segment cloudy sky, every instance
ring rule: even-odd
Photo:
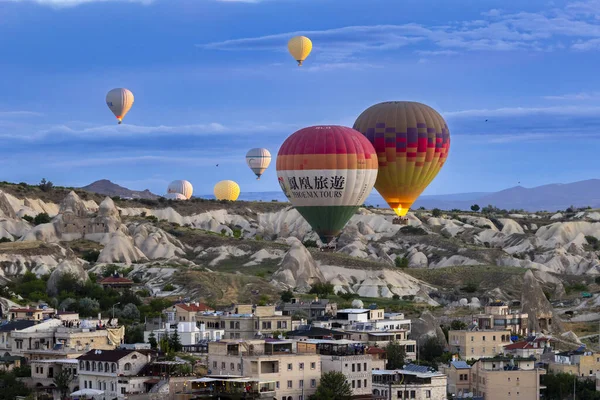
[[[392,100],[421,101],[437,109],[447,120],[452,137],[448,162],[424,194],[499,190],[520,184],[526,187],[600,177],[600,82],[598,75],[600,44],[600,1],[480,0],[122,0],[0,0],[0,180],[35,183],[44,177],[59,185],[82,186],[103,177],[133,189],[149,189],[161,195],[172,179],[190,179],[197,194],[210,193],[216,180],[235,179],[246,192],[279,190],[274,165],[258,183],[243,159],[250,147],[268,147],[274,155],[286,137],[301,127],[325,123],[351,126],[358,115],[371,104]],[[105,103],[105,92],[115,87],[128,87],[135,95],[134,107],[119,127]],[[302,33],[312,38],[315,50],[300,69],[286,50],[289,37]]]

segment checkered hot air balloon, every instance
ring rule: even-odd
[[[432,108],[422,103],[405,101],[393,101],[379,103],[368,108],[357,119],[353,127],[364,135],[374,145],[379,161],[379,172],[375,186],[377,190],[399,217],[404,217],[415,201],[437,175],[446,161],[450,145],[450,133],[447,125],[442,116]]]

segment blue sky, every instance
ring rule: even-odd
[[[274,163],[258,183],[243,159],[250,147],[268,147],[274,156],[286,137],[301,127],[325,123],[351,126],[358,115],[372,104],[393,99],[425,102],[442,113],[450,126],[451,144],[448,162],[424,194],[501,190],[519,183],[526,187],[600,177],[597,160],[600,131],[600,81],[598,77],[600,42],[600,1],[392,0],[130,0],[0,0],[0,180],[35,183],[44,177],[59,185],[82,186],[103,177],[128,187],[163,194],[171,179],[189,179],[198,194],[211,193],[215,181],[234,178],[246,192],[279,190]],[[135,94],[135,105],[119,127],[104,102],[106,92],[115,87],[127,87]],[[295,34],[305,34],[313,40],[314,50],[300,69],[286,50],[287,40]]]

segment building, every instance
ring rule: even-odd
[[[532,356],[538,356],[548,351],[553,351],[552,345],[556,342],[550,338],[542,337],[528,337],[527,339],[504,346],[503,351],[504,355],[511,355],[522,358],[526,358]]]
[[[109,288],[120,291],[127,290],[131,289],[135,283],[131,280],[120,276],[111,276],[101,280],[99,283],[104,289]]]
[[[150,354],[142,350],[138,351],[126,350],[111,350],[107,351],[97,350],[92,350],[77,359],[78,365],[79,389],[96,389],[104,392],[103,395],[107,398],[125,399],[127,395],[145,393],[149,390],[146,382],[150,379],[146,376],[137,376],[140,371],[152,360]]]
[[[380,320],[384,319],[385,310],[381,309],[377,309],[352,308],[346,309],[338,310],[335,317],[332,321],[332,328],[343,328],[358,322],[371,322],[376,320]]]
[[[447,394],[447,379],[445,375],[431,370],[426,367],[409,364],[404,369],[392,370],[376,370],[372,371],[372,379],[373,395],[378,396],[382,396],[386,399],[398,400],[411,399],[421,400],[432,399],[432,400],[445,399]]]
[[[170,308],[163,311],[166,316],[166,321],[171,323],[180,322],[193,322],[197,321],[196,315],[199,313],[208,312],[214,312],[214,309],[203,303],[194,302],[192,303],[178,303],[174,305]]]
[[[502,353],[504,346],[510,344],[511,331],[507,330],[480,330],[476,328],[469,330],[450,330],[448,334],[448,340],[451,353],[459,354],[461,359],[465,360],[474,359],[478,359],[484,357],[491,357]]]
[[[38,307],[12,308],[9,309],[7,319],[10,320],[22,320],[37,321],[41,321],[52,318],[56,313],[55,309],[43,305]]]
[[[195,345],[203,341],[215,341],[224,338],[225,333],[225,329],[206,329],[205,324],[201,323],[199,328],[197,322],[180,322],[176,323],[164,323],[163,328],[144,332],[144,339],[146,343],[153,332],[158,343],[162,338],[172,336],[175,331],[177,331],[182,345],[187,346]]]
[[[386,352],[384,349],[377,347],[371,346],[367,348],[366,353],[371,356],[371,362],[372,370],[385,370],[387,365],[387,361]]]
[[[293,316],[298,312],[305,314],[309,320],[320,318],[327,316],[334,316],[337,312],[337,303],[333,303],[326,299],[320,299],[317,297],[311,301],[304,301],[295,297],[288,303],[284,303],[282,306],[282,314],[288,316]]]
[[[314,352],[298,352],[295,341],[285,340],[265,339],[267,340],[225,340],[209,343],[208,360],[209,374],[212,379],[219,376],[232,376],[236,378],[252,379],[262,383],[263,387],[258,390],[267,390],[272,398],[291,400],[305,400],[316,391],[321,375],[321,364],[320,356]]]
[[[486,400],[504,400],[513,398],[520,399],[539,399],[542,387],[540,383],[540,376],[546,374],[545,370],[540,368],[536,368],[536,360],[533,358],[516,358],[512,359],[501,357],[494,358],[480,358],[472,367],[472,376],[471,389],[475,395],[481,396]]]
[[[321,356],[321,363],[322,373],[329,372],[342,372],[351,386],[354,396],[359,396],[370,395],[372,392],[372,379],[371,374],[373,357],[366,352],[366,347],[359,342],[348,340],[307,340],[306,342],[297,342],[298,352],[315,352]]]
[[[292,316],[283,316],[281,311],[275,311],[275,306],[263,306],[239,305],[234,308],[233,313],[229,312],[206,312],[198,313],[196,317],[198,323],[204,323],[207,329],[225,329],[225,338],[234,339],[251,339],[272,337],[274,332],[279,332],[284,333],[290,330],[292,326]]]
[[[410,330],[405,327],[400,327],[388,329],[384,328],[377,329],[376,326],[369,323],[358,323],[349,328],[344,331],[350,335],[350,339],[362,342],[372,346],[384,347],[391,342],[395,341],[405,348],[406,358],[408,361],[416,359],[416,341],[407,338]]]
[[[441,367],[439,371],[447,376],[448,393],[449,393],[455,396],[461,397],[466,394],[470,393],[471,383],[471,367],[464,361],[460,361],[455,358],[449,364],[449,365]]]
[[[287,339],[295,339],[299,340],[308,339],[332,339],[336,340],[343,339],[349,339],[351,335],[343,331],[327,329],[313,326],[309,325],[302,325],[297,329],[286,333]]]
[[[492,330],[502,330],[506,329],[510,330],[513,334],[518,335],[527,336],[529,332],[528,329],[528,325],[529,321],[527,313],[523,313],[519,310],[511,310],[507,304],[501,301],[494,301],[485,307],[485,312],[474,317],[479,327],[483,329]]]
[[[558,353],[554,355],[554,360],[550,361],[548,365],[549,372],[558,373],[569,373],[574,374],[580,377],[591,377],[595,376],[597,372],[600,372],[600,353],[595,353],[583,351],[582,349],[577,349],[579,350]]]
[[[78,361],[75,359],[55,359],[53,360],[35,360],[30,363],[31,369],[31,379],[28,383],[38,394],[45,393],[53,396],[54,399],[60,400],[60,392],[56,387],[55,378],[64,371],[70,375],[72,379],[69,385],[69,389],[68,394],[79,389],[79,381],[77,371]]]

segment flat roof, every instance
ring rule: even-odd
[[[357,308],[353,309],[354,308],[351,308],[347,309],[337,310],[337,313],[355,313],[353,314],[363,313],[371,311],[370,309],[361,309]]]
[[[29,362],[33,363],[54,364],[78,364],[78,359],[55,359],[53,360],[32,360]]]
[[[359,344],[363,342],[345,339],[336,340],[320,339],[307,339],[309,340],[304,340],[297,342],[300,343],[323,344],[333,344],[340,345],[355,344]]]
[[[411,375],[421,378],[442,377],[446,375],[438,372],[420,372],[412,371],[401,369],[396,370],[373,370],[371,371],[373,375],[392,375],[396,374]]]

